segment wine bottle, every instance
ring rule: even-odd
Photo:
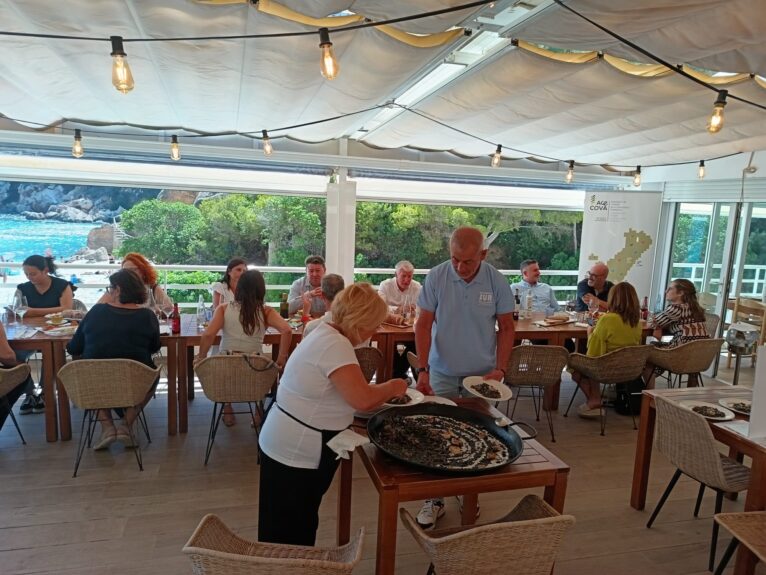
[[[173,306],[173,310],[170,315],[171,327],[171,333],[175,335],[180,334],[181,330],[181,319],[178,307],[177,301]]]
[[[514,301],[515,305],[513,313],[513,319],[518,320],[520,316],[521,306],[521,301],[519,288],[515,288]]]
[[[643,302],[641,308],[641,319],[645,321],[648,319],[649,312],[648,303],[648,298],[646,295],[643,299]]]
[[[281,293],[281,297],[279,307],[279,312],[281,317],[287,319],[289,316],[289,306],[286,293]]]

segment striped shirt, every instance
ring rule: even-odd
[[[710,337],[706,328],[705,321],[698,321],[694,318],[691,310],[688,304],[684,303],[676,304],[671,303],[666,307],[664,311],[654,316],[653,325],[654,328],[662,328],[664,333],[672,335],[673,339],[668,343],[668,347],[675,347],[694,340],[702,339],[706,339]]]

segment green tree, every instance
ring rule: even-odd
[[[204,229],[204,222],[200,213],[196,207],[179,202],[166,202],[154,199],[140,202],[122,214],[121,224],[128,236],[118,251],[119,256],[134,251],[141,253],[154,262],[162,264],[180,264],[199,263],[201,260],[198,253],[202,243],[202,233]]]
[[[200,202],[199,209],[204,222],[204,230],[202,234],[204,241],[200,254],[204,262],[225,263],[233,257],[239,256],[253,262],[266,263],[267,249],[263,242],[264,229],[257,215],[257,196],[241,194],[227,194],[227,195]]]

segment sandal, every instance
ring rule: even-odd
[[[225,426],[230,427],[236,424],[236,418],[232,408],[231,404],[226,404],[224,407],[223,415],[222,419]]]

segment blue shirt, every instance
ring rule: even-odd
[[[432,370],[450,376],[481,375],[494,369],[496,362],[496,319],[498,315],[513,312],[514,300],[507,279],[491,265],[481,262],[479,271],[471,282],[467,283],[458,276],[451,263],[447,261],[431,269],[425,280],[418,299],[417,307],[435,314],[429,358],[429,365]]]
[[[526,309],[526,293],[531,290],[532,296],[532,310],[537,312],[554,311],[558,311],[560,307],[554,293],[553,289],[550,285],[539,282],[534,285],[529,284],[525,279],[518,283],[511,284],[512,293],[515,297],[516,290],[519,289],[520,299],[520,305],[522,309]]]

